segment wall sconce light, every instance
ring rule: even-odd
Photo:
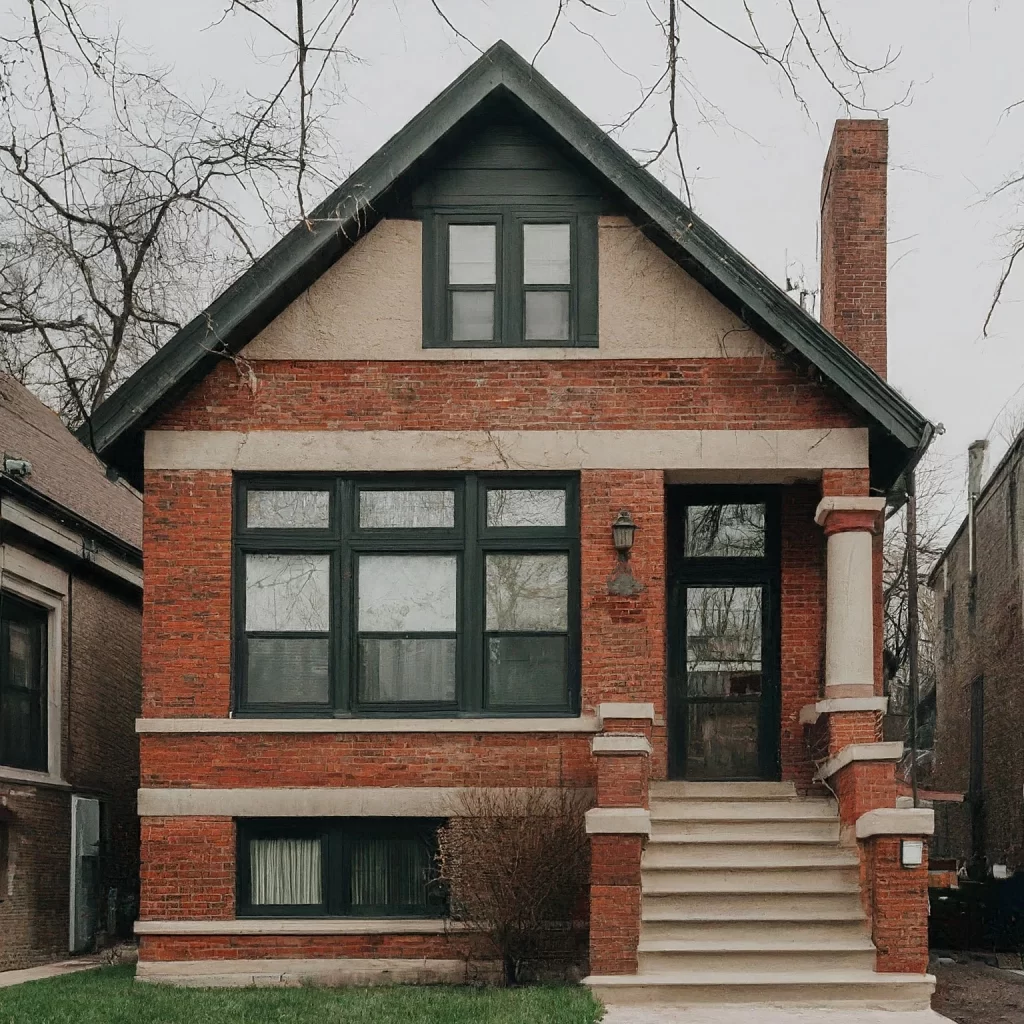
[[[924,844],[922,840],[901,840],[901,862],[903,867],[908,868],[919,867],[923,864],[924,854]]]
[[[637,528],[629,511],[622,509],[612,524],[612,530],[613,544],[620,557],[624,560],[628,558],[634,539],[634,535]]]

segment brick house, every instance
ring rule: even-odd
[[[935,803],[945,855],[971,866],[978,875],[1024,870],[1024,774],[1020,738],[1024,722],[1024,689],[1021,666],[1024,662],[1024,616],[1021,587],[1021,538],[1024,525],[1020,504],[1024,436],[1018,436],[986,481],[982,482],[987,441],[975,442],[970,448],[969,512],[929,574],[935,651],[935,685],[923,693],[918,719],[924,724],[923,747],[935,736],[931,785],[948,796],[962,795],[963,802]]]
[[[931,812],[896,810],[894,767],[901,745],[881,742],[879,522],[888,490],[930,437],[931,425],[886,383],[886,122],[839,122],[823,181],[824,323],[817,323],[645,171],[507,46],[497,43],[107,401],[94,418],[96,449],[145,493],[144,689],[141,740],[142,879],[139,978],[232,983],[254,978],[462,977],[428,883],[433,829],[464,789],[573,787],[593,791],[588,980],[604,999],[750,999],[927,1003],[925,856]]]
[[[67,430],[58,417],[10,376],[0,375],[0,878],[0,970],[28,967],[86,950],[119,932],[129,935],[137,906],[138,852],[138,745],[134,727],[141,691],[142,501],[136,490],[108,478],[100,461]]]

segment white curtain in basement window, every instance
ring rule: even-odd
[[[250,842],[251,894],[251,905],[316,905],[322,903],[321,839],[272,838],[268,839],[255,839]]]

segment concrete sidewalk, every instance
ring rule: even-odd
[[[42,980],[96,968],[103,966],[105,962],[103,958],[89,956],[39,966],[25,969],[0,972],[0,988],[8,987],[31,981]]]
[[[691,1005],[672,1007],[615,1007],[608,1009],[600,1024],[950,1024],[949,1019],[931,1010],[897,1011],[847,1009],[835,1007],[822,1008],[804,1007],[765,1007],[754,1004],[715,1005]]]

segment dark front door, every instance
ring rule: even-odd
[[[670,776],[692,780],[775,779],[779,777],[779,523],[777,493],[765,489],[673,487],[669,489],[668,713]]]

